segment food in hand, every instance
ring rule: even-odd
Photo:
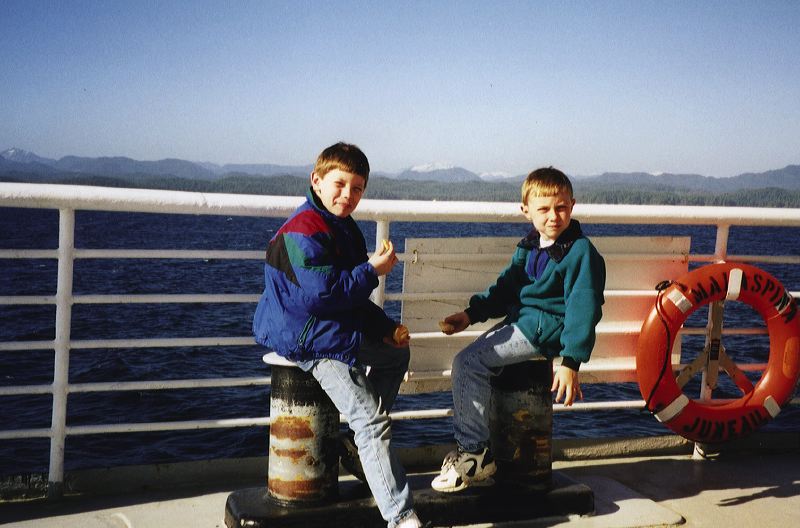
[[[389,251],[390,247],[390,245],[388,239],[383,239],[382,242],[382,246],[384,250],[385,251]]]
[[[403,325],[398,325],[395,329],[392,337],[395,343],[400,343],[406,341],[409,337],[409,331],[407,327]]]
[[[455,330],[455,326],[451,324],[444,321],[439,321],[439,324],[438,322],[440,328],[443,333],[453,333]]]

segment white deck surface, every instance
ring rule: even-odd
[[[543,518],[526,522],[483,524],[472,526],[610,528],[658,526],[781,528],[800,525],[800,447],[787,453],[771,454],[728,455],[712,460],[694,460],[688,455],[657,457],[617,458],[554,463],[554,470],[591,487],[595,495],[596,515],[583,517]],[[222,527],[226,498],[234,489],[213,489],[207,488],[89,497],[71,497],[55,503],[40,501],[0,504],[0,525],[17,528],[79,527],[83,528],[134,527]]]

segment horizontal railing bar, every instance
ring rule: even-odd
[[[800,256],[783,256],[755,255],[728,255],[725,260],[729,262],[751,262],[775,264],[800,264]]]
[[[49,438],[51,435],[51,428],[40,428],[38,429],[22,429],[0,430],[0,440],[22,439],[37,438]]]
[[[77,295],[73,297],[74,304],[157,304],[182,303],[257,303],[260,296],[255,294],[138,294],[132,295],[118,294],[116,295]]]
[[[220,346],[229,346],[256,345],[252,337],[218,337],[196,338],[161,338],[127,339],[89,340],[78,340],[72,341],[70,345],[72,349],[88,349],[109,348],[113,349],[122,348],[156,348],[187,347]]]
[[[268,416],[260,418],[242,418],[162,422],[108,424],[73,426],[66,426],[66,435],[83,435],[113,433],[126,433],[145,432],[191,430],[234,427],[267,426],[271,424]]]
[[[95,294],[91,295],[75,295],[72,299],[73,304],[148,304],[191,303],[256,303],[260,296],[256,294]],[[55,296],[0,296],[0,305],[42,305],[55,304]]]
[[[68,393],[108,392],[123,391],[166,390],[200,388],[217,388],[250,386],[271,385],[271,377],[244,377],[172,380],[124,382],[102,382],[75,384],[68,385]]]
[[[436,419],[445,418],[453,416],[453,409],[423,409],[418,410],[400,411],[389,413],[393,421],[423,419]]]
[[[51,305],[55,304],[55,296],[0,296],[0,305]]]
[[[79,259],[176,259],[207,260],[218,259],[264,260],[265,256],[264,251],[241,250],[158,250],[133,249],[76,249],[73,256]]]
[[[788,255],[727,255],[723,260],[727,262],[758,263],[783,264],[800,264],[800,257]],[[706,262],[715,263],[721,260],[718,255],[710,254],[690,254],[689,262]]]
[[[7,351],[17,351],[40,350],[54,350],[54,341],[14,341],[12,342],[0,342],[0,352]]]
[[[221,378],[169,380],[158,380],[127,382],[100,382],[68,385],[67,393],[75,393],[155,390],[168,390],[198,388],[220,388],[250,386],[271,385],[271,377],[265,376],[263,377],[243,377]],[[9,386],[0,387],[0,396],[52,394],[52,385],[31,385]]]
[[[623,400],[619,401],[599,402],[576,402],[569,406],[553,403],[553,412],[586,411],[628,409],[632,408],[643,409],[645,404],[644,400]]]
[[[58,259],[58,253],[57,249],[0,249],[0,259]]]
[[[6,386],[0,387],[0,396],[30,395],[52,394],[52,384],[43,384],[41,385],[28,385]]]
[[[93,340],[75,340],[70,342],[70,349],[92,349],[107,348],[111,349],[130,348],[161,348],[184,347],[225,346],[256,346],[252,337],[218,337],[196,338],[152,338]],[[0,342],[0,351],[38,350],[45,349],[54,349],[54,341],[17,341],[15,342]]]
[[[13,183],[0,183],[0,206],[13,207],[160,213],[270,217],[287,217],[304,201],[303,196],[274,196],[176,191],[147,189],[113,188],[72,185]],[[800,226],[800,210],[788,208],[771,208],[704,206],[589,204],[578,203],[572,214],[583,223],[705,225]],[[493,202],[363,199],[354,218],[358,220],[388,221],[497,222],[528,222],[519,212],[519,204],[515,202]]]

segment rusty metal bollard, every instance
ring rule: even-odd
[[[492,377],[492,395],[489,413],[489,420],[491,448],[498,466],[498,477],[506,481],[543,490],[552,488],[552,427],[553,423],[551,386],[553,373],[551,360],[542,359],[527,361],[504,368],[500,376]]]
[[[272,374],[270,404],[270,426],[267,491],[270,499],[284,506],[306,506],[311,504],[329,502],[338,497],[338,449],[339,413],[313,376],[273,352],[264,356],[264,362],[271,366]]]

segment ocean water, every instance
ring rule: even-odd
[[[80,211],[76,215],[76,248],[206,249],[261,250],[283,221],[279,219]],[[157,261],[82,259],[75,262],[74,294],[230,293],[257,294],[262,290],[263,263],[207,259]],[[66,440],[66,470],[119,465],[265,455],[269,436],[265,427],[189,431],[71,436]],[[71,394],[68,403],[68,425],[267,416],[270,400],[267,387]],[[238,347],[72,350],[70,357],[70,383],[269,375],[268,369],[261,361],[263,349],[255,345]],[[254,304],[114,305],[77,305],[73,306],[72,339],[113,339],[129,337],[248,336]],[[624,411],[555,413],[553,434],[556,438],[666,435],[670,431],[645,411]],[[0,249],[57,248],[58,212],[0,208]],[[56,288],[56,261],[47,259],[22,260],[0,259],[0,295],[54,295]],[[406,237],[477,236],[524,236],[529,226],[522,223],[492,224],[426,223],[392,222],[391,237],[402,252]],[[800,255],[800,228],[736,228],[730,232],[729,254]],[[0,306],[0,341],[53,339],[55,308],[51,306]],[[0,386],[50,384],[53,376],[53,351],[0,351]],[[0,396],[0,429],[47,428],[50,423],[50,396]],[[583,225],[588,236],[629,235],[691,235],[693,253],[713,253],[715,229],[699,226]],[[0,440],[0,475],[47,471],[49,439]],[[452,441],[450,419],[394,422],[394,436],[398,446],[418,446]],[[727,336],[724,345],[737,362],[764,362],[769,353],[767,336]],[[583,385],[585,401],[641,399],[637,384]],[[399,397],[395,410],[450,407],[452,401],[448,392]],[[762,326],[760,317],[747,306],[736,303],[726,310],[726,324]],[[760,265],[793,291],[800,290],[800,266]],[[800,408],[787,408],[763,429],[800,431]],[[399,291],[403,266],[397,266],[387,279],[387,291]],[[689,336],[684,339],[684,351],[702,349],[703,337]],[[374,247],[374,223],[360,223],[370,247]],[[700,310],[687,324],[705,327],[706,311]],[[721,387],[719,397],[738,397],[729,383]],[[386,304],[389,314],[399,319],[399,302]],[[694,380],[685,393],[698,394],[700,381]]]

